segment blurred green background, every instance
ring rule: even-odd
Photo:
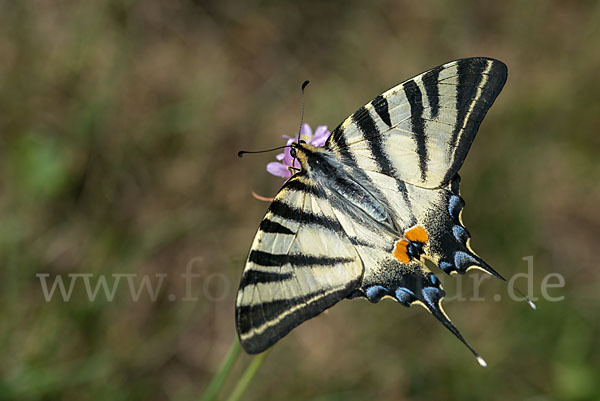
[[[448,302],[446,309],[471,344],[485,357],[490,366],[482,370],[465,348],[421,307],[405,308],[393,302],[346,301],[299,327],[272,349],[244,397],[248,400],[600,400],[600,293],[598,243],[600,236],[600,77],[600,2],[592,1],[419,2],[415,1],[276,2],[272,1],[97,1],[1,1],[0,11],[0,400],[197,400],[224,357],[234,337],[233,305],[238,282],[250,243],[267,205],[251,197],[251,191],[271,197],[282,183],[263,169],[274,153],[238,159],[236,151],[282,145],[281,134],[296,134],[300,109],[299,84],[308,78],[305,122],[333,128],[357,108],[390,87],[429,68],[462,57],[491,55],[509,66],[509,81],[485,120],[463,168],[462,194],[467,203],[463,216],[477,252],[505,277],[527,270],[526,256],[534,256],[533,296],[541,297],[540,286],[547,273],[562,274],[566,287],[549,289],[561,302],[538,301],[538,312],[508,298],[502,282],[483,280],[479,293],[486,301]],[[48,274],[49,287],[55,277],[90,273],[93,286],[100,275],[137,274],[136,287],[144,274],[155,284],[166,273],[155,303],[144,292],[135,303],[123,278],[111,303],[101,294],[91,303],[80,280],[67,303],[57,294],[47,303],[38,274]],[[196,302],[182,300],[188,289],[181,276],[189,265],[202,276],[191,281]],[[251,358],[242,354],[224,388],[227,394]],[[472,276],[460,280],[464,295],[473,295]],[[457,289],[454,281],[441,275],[451,297]]]

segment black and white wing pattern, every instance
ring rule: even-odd
[[[357,111],[333,131],[325,146],[346,159],[350,163],[360,161],[358,167],[363,170],[380,172],[402,181],[426,188],[438,188],[448,183],[458,171],[462,164],[483,118],[501,90],[507,78],[507,68],[501,61],[487,58],[470,58],[447,63],[417,76],[385,92]]]
[[[447,273],[463,273],[472,269],[480,269],[502,279],[500,275],[479,257],[470,247],[470,235],[462,223],[461,214],[464,202],[459,193],[460,179],[457,172],[464,160],[483,118],[506,82],[507,68],[501,61],[487,58],[469,58],[455,61],[439,66],[404,82],[378,96],[347,119],[335,129],[325,146],[340,157],[349,174],[364,173],[364,186],[371,186],[381,193],[402,231],[418,225],[425,228],[429,236],[424,246],[425,256]]]
[[[470,236],[461,219],[464,202],[459,193],[460,178],[458,173],[482,120],[506,81],[507,69],[500,61],[487,58],[469,58],[444,64],[392,88],[361,108],[336,128],[323,148],[300,142],[291,145],[302,169],[285,184],[268,210],[254,240],[242,278],[236,305],[237,328],[242,347],[250,353],[258,353],[273,344],[299,324],[345,298],[363,297],[374,303],[388,296],[405,306],[422,305],[477,355],[480,364],[486,364],[466,342],[443,310],[442,301],[445,294],[440,281],[426,265],[430,262],[448,274],[461,274],[471,269],[480,269],[501,279],[500,275],[472,251],[470,244]]]
[[[348,296],[358,285],[363,273],[363,265],[355,248],[342,229],[329,202],[321,188],[308,181],[307,176],[297,175],[289,180],[277,194],[260,225],[251,248],[238,293],[236,305],[236,319],[238,334],[243,348],[250,354],[262,352],[302,322],[315,316]]]

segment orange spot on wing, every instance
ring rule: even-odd
[[[392,252],[393,256],[401,262],[407,264],[409,263],[410,259],[408,255],[407,254],[407,248],[408,242],[405,240],[400,240],[395,243],[395,246],[393,251]]]
[[[408,241],[421,242],[425,243],[428,239],[428,236],[425,230],[422,226],[415,226],[407,231],[404,236]]]

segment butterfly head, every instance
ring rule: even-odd
[[[302,140],[292,143],[290,151],[291,156],[299,162],[301,167],[301,171],[309,172],[316,169],[322,169],[327,163],[327,153],[324,148],[315,146]]]

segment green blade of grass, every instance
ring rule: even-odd
[[[236,385],[233,391],[227,400],[228,401],[239,401],[239,400],[254,377],[266,356],[267,352],[263,352],[263,353],[255,357],[250,364],[246,369],[244,373]]]
[[[211,401],[215,399],[225,380],[241,350],[240,344],[236,336],[225,358],[216,374],[212,378],[203,395],[200,401]]]

